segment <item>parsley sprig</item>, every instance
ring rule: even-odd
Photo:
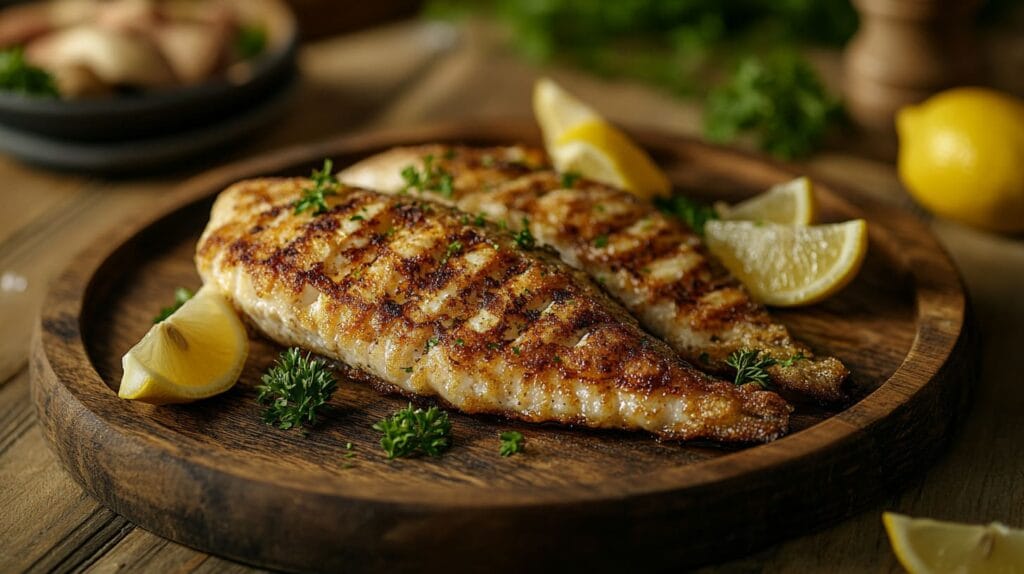
[[[401,172],[405,185],[402,191],[406,192],[410,189],[415,189],[420,192],[435,192],[446,198],[452,198],[454,191],[452,174],[435,163],[435,158],[431,153],[423,157],[423,169],[418,169],[413,165],[406,166]]]
[[[190,289],[179,287],[174,290],[174,302],[172,305],[162,308],[159,314],[153,319],[153,323],[156,324],[165,320],[175,312],[186,302],[192,298],[194,294]]]
[[[390,418],[386,418],[373,425],[373,429],[383,433],[380,443],[390,459],[405,457],[420,453],[435,457],[449,448],[451,424],[447,413],[433,406],[425,410],[415,407],[410,403],[407,407],[396,412]]]
[[[522,451],[524,447],[524,437],[520,432],[514,431],[501,432],[499,436],[501,442],[499,454],[504,457],[509,457]]]
[[[830,123],[838,117],[839,103],[829,95],[814,69],[804,60],[795,54],[786,52],[763,58],[751,57],[742,61],[729,81],[709,94],[704,119],[705,134],[714,141],[729,142],[745,131],[754,135],[762,150],[785,159],[805,156],[818,147]]]
[[[536,240],[529,229],[529,220],[523,216],[521,229],[512,236],[517,246],[521,249],[528,250],[534,248],[536,245]]]
[[[298,348],[290,348],[281,354],[275,364],[261,378],[261,384],[257,386],[257,400],[260,404],[267,405],[262,415],[264,422],[286,430],[296,427],[311,426],[317,422],[317,412],[330,398],[336,387],[336,381],[332,372],[325,362],[312,359],[308,353],[304,356]]]
[[[313,215],[319,215],[327,211],[326,196],[336,195],[340,184],[337,178],[333,173],[333,162],[329,159],[325,159],[321,170],[313,170],[310,178],[313,184],[312,188],[304,188],[302,197],[294,203],[294,213],[298,214],[313,208]]]

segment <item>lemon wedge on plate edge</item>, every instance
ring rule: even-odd
[[[249,343],[245,327],[228,301],[212,287],[204,286],[194,296],[163,321],[154,324],[142,339],[123,356],[122,363],[124,373],[118,393],[118,397],[156,404],[183,403],[206,398],[223,392],[231,388],[237,380],[248,355]]]
[[[865,220],[858,219],[842,223],[810,226],[763,224],[752,222],[710,220],[704,227],[706,243],[709,249],[735,277],[745,285],[755,300],[771,305],[782,306],[806,305],[820,301],[842,289],[856,276],[866,255],[868,242],[867,226]]]
[[[998,523],[986,525],[973,525],[914,518],[899,514],[887,512],[883,514],[883,522],[894,552],[905,569],[912,574],[923,574],[956,572],[966,574],[986,574],[1024,572],[1024,530],[1012,529]]]
[[[621,188],[643,198],[668,195],[671,190],[671,183],[646,152],[624,133],[608,122],[593,109],[567,92],[551,80],[543,78],[536,82],[533,95],[534,113],[543,134],[547,151],[558,171],[565,172],[576,172],[588,178]]]
[[[807,177],[800,177],[790,181],[773,186],[768,190],[751,198],[731,206],[723,202],[715,202],[714,207],[719,217],[725,220],[743,220],[792,225],[811,225],[816,218],[817,208],[811,182]]]

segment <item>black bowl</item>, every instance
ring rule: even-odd
[[[264,0],[259,3],[267,6],[268,50],[251,61],[236,65],[226,72],[196,85],[129,94],[71,100],[36,98],[0,91],[0,125],[55,140],[86,142],[108,142],[147,138],[195,129],[220,121],[238,111],[249,108],[276,92],[294,76],[298,34],[294,16],[283,4],[274,0]]]

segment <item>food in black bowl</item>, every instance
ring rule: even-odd
[[[279,0],[53,0],[41,3],[17,5],[0,12],[0,125],[20,131],[60,141],[105,142],[146,138],[203,127],[258,104],[283,88],[295,74],[296,23],[289,9]]]

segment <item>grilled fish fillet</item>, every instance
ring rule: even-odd
[[[410,193],[455,206],[469,214],[483,214],[488,220],[505,222],[514,231],[526,225],[538,241],[555,249],[565,262],[595,278],[649,330],[670,344],[685,360],[709,372],[726,377],[736,373],[727,363],[728,356],[739,349],[757,350],[781,363],[767,369],[776,387],[825,402],[845,399],[843,384],[849,373],[843,364],[833,357],[816,357],[807,346],[795,340],[784,326],[774,321],[763,307],[753,302],[744,287],[708,253],[699,236],[681,222],[660,212],[655,206],[619,189],[584,179],[567,180],[547,167],[543,151],[524,147],[475,148],[431,145],[393,149],[355,164],[338,175],[344,183],[391,193]],[[434,177],[428,185],[410,186],[410,175],[428,174]],[[438,185],[441,177],[451,177],[451,185]]]
[[[360,370],[397,391],[436,399],[468,413],[492,413],[529,421],[553,421],[600,428],[641,429],[669,439],[705,439],[748,442],[773,440],[787,430],[790,407],[779,395],[750,385],[738,387],[693,369],[662,342],[646,333],[629,314],[588,279],[542,249],[522,248],[507,231],[466,223],[458,210],[421,200],[344,187],[327,199],[329,210],[319,215],[295,214],[292,205],[311,181],[303,179],[262,179],[240,182],[220,194],[197,248],[196,263],[204,282],[216,285],[254,325],[280,344],[300,346]]]

